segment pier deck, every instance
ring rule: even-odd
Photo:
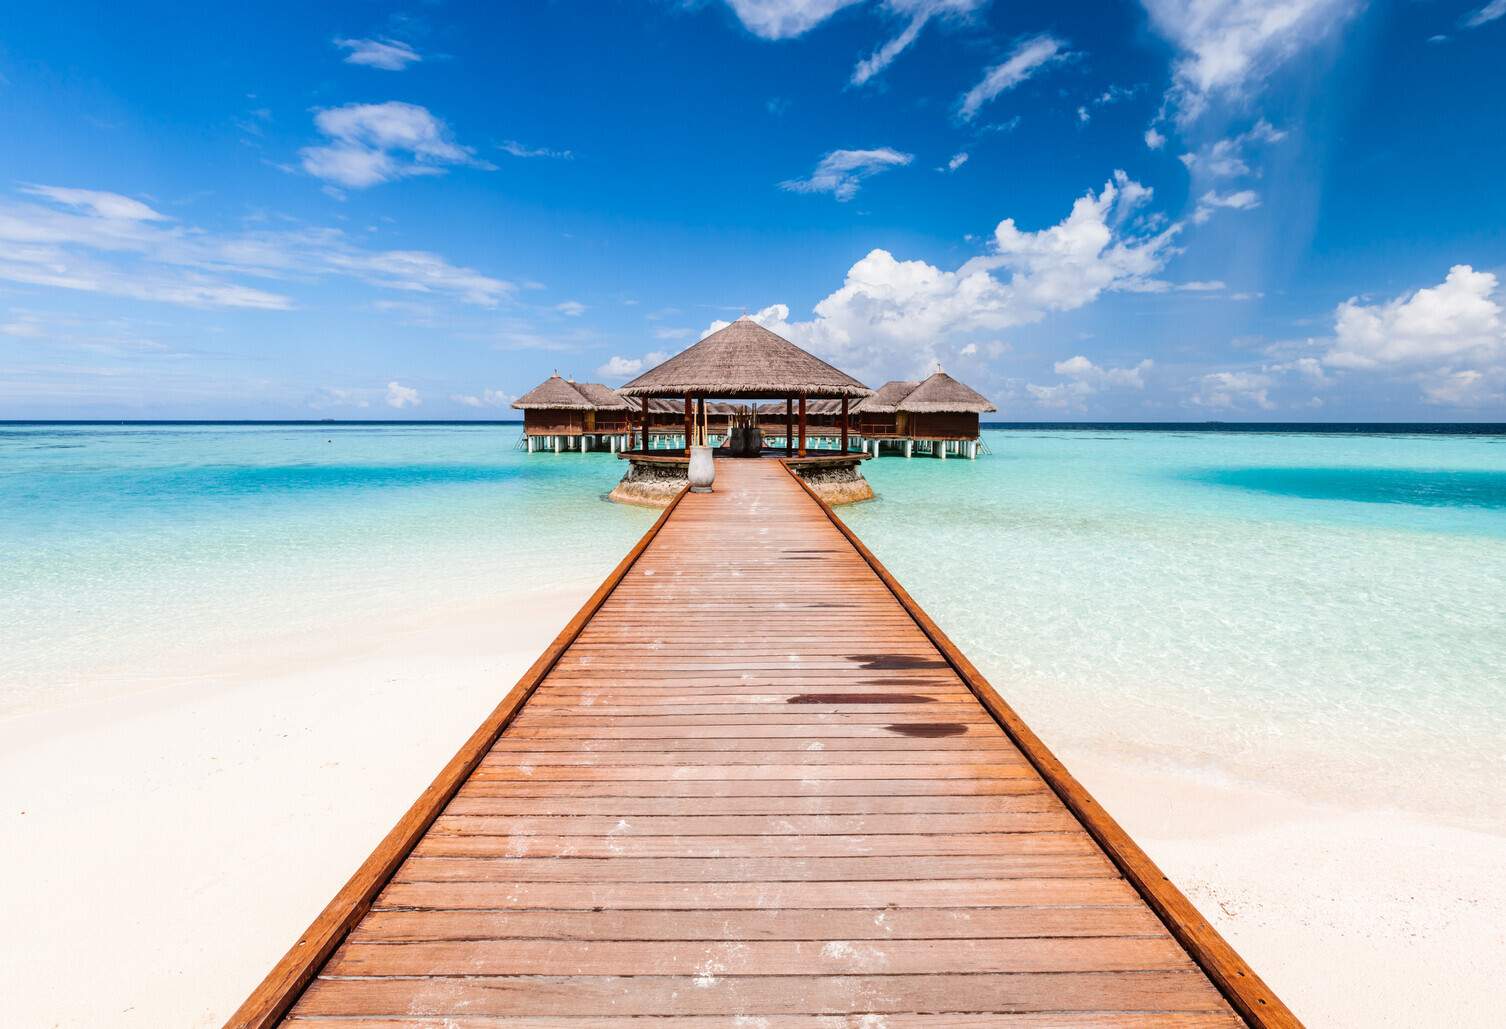
[[[681,496],[232,1020],[234,1026],[290,1024],[614,1026],[663,1015],[667,1025],[1042,1025],[1297,1025],[1289,1013],[1058,763],[853,536],[778,462],[718,460],[716,493]]]

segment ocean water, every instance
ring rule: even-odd
[[[880,499],[842,511],[845,519],[1048,742],[1069,753],[1080,748],[1156,767],[1266,786],[1314,800],[1413,809],[1499,829],[1506,824],[1506,436],[1019,429],[985,434],[993,455],[969,462],[881,458],[864,466]]]
[[[404,614],[418,616],[519,591],[595,587],[653,520],[655,513],[603,500],[621,473],[620,462],[606,453],[530,459],[514,449],[516,426],[196,425],[0,425],[0,715],[86,698],[155,670],[192,668],[197,655],[232,649],[272,635],[316,634]]]
[[[1053,747],[1111,754],[1125,761],[1264,786],[1314,799],[1404,807],[1476,824],[1506,823],[1506,436],[1152,431],[1019,427],[985,433],[991,454],[976,461],[882,458],[864,466],[880,498],[841,513]],[[652,521],[654,513],[604,502],[622,467],[608,454],[525,455],[515,450],[516,425],[0,425],[0,716],[74,702],[279,634],[328,632],[405,613],[437,612],[522,591],[594,587]]]

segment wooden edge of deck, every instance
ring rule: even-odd
[[[500,702],[274,968],[226,1023],[226,1029],[268,1029],[284,1016],[354,926],[365,915],[378,894],[478,765],[530,696],[659,533],[687,492],[682,490]]]
[[[833,510],[794,470],[786,466],[788,473],[815,502],[871,568],[1023,754],[1227,1000],[1245,1022],[1258,1027],[1302,1027],[1298,1019],[1105,809],[1101,806],[926,613],[879,560]]]

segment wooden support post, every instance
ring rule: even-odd
[[[786,426],[785,449],[787,457],[793,455],[794,432],[793,397],[787,397],[786,402]]]
[[[798,456],[805,457],[807,453],[807,404],[805,395],[801,395],[799,399],[799,441]]]
[[[845,454],[849,448],[849,398],[843,397],[841,401],[841,432],[840,449]]]
[[[689,446],[690,448],[693,429],[693,409],[691,396],[687,393],[684,397],[684,419],[685,423],[684,448],[688,454]]]
[[[697,431],[699,431],[699,427],[705,424],[705,397],[697,397],[696,406],[696,423]],[[706,443],[709,444],[710,440],[708,431]]]

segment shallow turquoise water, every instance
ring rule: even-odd
[[[1152,432],[988,432],[993,455],[974,462],[880,459],[864,466],[880,500],[844,510],[842,515],[1047,739],[1063,748],[1109,749],[1126,758],[1268,784],[1310,797],[1420,807],[1478,821],[1506,818],[1506,438]]]
[[[531,460],[512,449],[518,432],[511,426],[172,426],[168,427],[0,426],[0,685],[0,712],[47,704],[105,668],[128,674],[269,633],[308,632],[401,612],[474,602],[521,589],[594,586],[652,521],[653,513],[602,500],[621,473],[620,462],[605,453]]]
[[[881,499],[842,514],[1052,745],[1268,785],[1307,796],[1410,806],[1478,822],[1506,815],[1506,437],[1372,436],[1029,429],[987,433],[993,454],[977,461],[883,458],[864,466]],[[514,426],[0,426],[0,713],[50,706],[109,689],[110,681],[279,633],[307,632],[559,585],[586,589],[601,579],[652,520],[653,513],[603,502],[622,466],[607,454],[526,455],[513,450]]]

